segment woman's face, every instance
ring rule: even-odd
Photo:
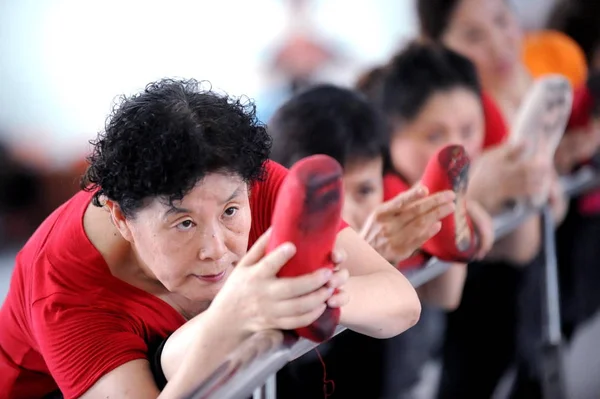
[[[521,61],[521,32],[517,19],[506,0],[461,0],[454,11],[442,40],[445,45],[469,58],[476,66],[484,88],[489,89],[509,81],[515,74]]]
[[[362,228],[370,214],[374,211],[377,206],[383,202],[383,161],[381,156],[370,160],[355,160],[344,166],[344,197],[343,218],[350,226],[356,230],[360,230]]]
[[[248,196],[248,186],[240,177],[223,173],[213,173],[208,175],[200,182],[180,201],[174,202],[172,207],[164,200],[154,198],[131,219],[126,219],[125,238],[131,242],[138,260],[148,277],[158,280],[170,292],[179,294],[192,301],[211,301],[229,276],[234,266],[246,252],[251,224],[251,215]]]
[[[477,158],[481,152],[484,138],[484,117],[480,97],[472,91],[461,88],[456,88],[448,91],[441,91],[432,95],[422,108],[417,117],[411,121],[400,123],[394,131],[391,142],[391,152],[393,167],[408,180],[408,184],[413,184],[420,180],[430,158],[441,148],[451,144],[463,145],[471,159]]]

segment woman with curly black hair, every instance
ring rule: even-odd
[[[58,389],[67,398],[83,397],[156,398],[181,396],[215,369],[228,353],[254,332],[269,329],[292,329],[310,324],[329,306],[341,308],[341,323],[363,334],[379,337],[395,336],[415,324],[420,312],[420,303],[410,283],[349,228],[340,229],[334,260],[341,267],[333,273],[322,270],[297,278],[276,278],[277,271],[296,251],[288,242],[264,257],[273,205],[287,169],[268,160],[271,141],[264,127],[257,122],[253,105],[201,88],[197,82],[164,80],[147,86],[142,93],[123,99],[94,145],[89,168],[82,182],[84,189],[54,212],[43,224],[19,253],[10,291],[0,313],[0,392],[11,398],[42,397]]]

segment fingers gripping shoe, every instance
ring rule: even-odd
[[[303,275],[325,267],[334,268],[331,255],[340,226],[343,201],[342,168],[333,158],[323,155],[315,155],[300,160],[290,170],[279,191],[272,220],[272,232],[267,248],[268,252],[285,242],[293,242],[297,248],[295,256],[278,272],[278,277],[291,277]],[[339,321],[340,309],[327,307],[324,313],[310,326],[296,330],[298,335],[316,342],[320,342],[331,338]]]
[[[468,185],[470,160],[464,148],[458,145],[450,145],[441,149],[430,159],[421,182],[428,188],[431,194],[450,189],[456,193],[455,206],[455,212],[442,219],[442,226],[440,231],[423,245],[424,251],[444,261],[470,262],[478,250],[479,240],[477,233],[466,209],[466,193]]]

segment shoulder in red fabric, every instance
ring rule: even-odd
[[[388,201],[392,199],[397,196],[397,195],[410,189],[410,187],[401,177],[396,174],[392,173],[386,173],[384,177],[383,183],[384,195],[384,201]]]
[[[90,242],[83,228],[83,215],[91,200],[91,193],[80,192],[46,219],[18,254],[9,292],[0,312],[0,392],[13,399],[43,397],[59,389],[66,398],[77,397],[84,393],[102,376],[118,366],[136,359],[146,358],[148,345],[161,340],[186,322],[182,316],[160,299],[125,283],[112,276],[102,256]]]
[[[482,93],[482,105],[484,113],[485,123],[485,129],[484,148],[489,148],[500,144],[508,137],[508,131],[504,117],[492,97],[485,93]]]

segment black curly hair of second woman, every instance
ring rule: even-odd
[[[233,173],[249,183],[262,179],[264,174],[264,164],[270,154],[271,140],[264,125],[257,120],[255,105],[249,100],[245,101],[215,92],[210,88],[203,88],[204,84],[195,80],[182,80],[164,79],[147,85],[142,92],[129,97],[123,96],[108,119],[104,131],[91,143],[94,147],[92,154],[88,157],[89,166],[81,182],[82,188],[88,191],[94,191],[93,205],[102,206],[101,198],[105,197],[118,203],[125,216],[130,218],[151,198],[159,198],[170,204],[181,199],[208,174],[215,172]]]

